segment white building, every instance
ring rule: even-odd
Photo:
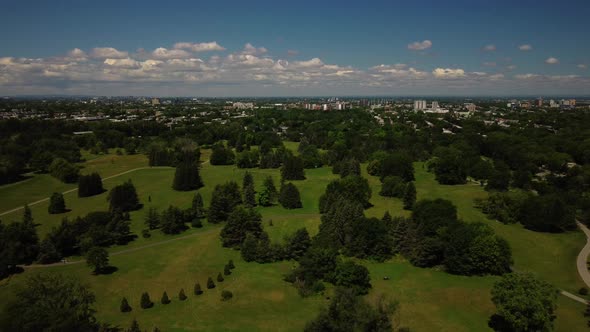
[[[414,110],[423,110],[427,109],[427,104],[425,100],[415,100],[414,103]]]
[[[433,101],[431,105],[431,108],[434,110],[439,109],[439,105],[437,101]]]

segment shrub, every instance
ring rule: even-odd
[[[144,292],[141,297],[141,299],[140,304],[141,308],[146,309],[153,307],[153,303],[150,299],[149,294],[146,292]]]
[[[229,275],[231,274],[231,270],[229,266],[227,265],[225,265],[224,268],[224,275]]]
[[[48,208],[48,213],[51,214],[59,214],[65,212],[66,212],[65,200],[64,199],[63,194],[59,193],[53,193],[51,197],[50,198],[50,202]]]
[[[233,260],[229,260],[228,264],[226,265],[228,265],[230,269],[234,269],[235,267]]]
[[[178,296],[180,301],[183,301],[187,299],[187,296],[185,294],[184,289],[181,289]]]
[[[121,312],[128,312],[132,311],[132,309],[127,300],[124,296],[121,302],[120,309]]]
[[[207,287],[208,289],[212,289],[215,288],[215,284],[210,276],[207,281]]]
[[[150,238],[151,236],[151,234],[149,230],[147,229],[143,229],[142,232],[142,237],[145,238]]]
[[[221,297],[222,301],[226,301],[230,300],[233,296],[233,294],[232,292],[227,290],[223,290],[221,293]]]
[[[161,299],[161,303],[164,304],[169,304],[171,302],[168,296],[166,291],[164,291],[164,292]]]
[[[197,282],[194,287],[194,293],[195,295],[199,295],[203,294],[203,292],[201,288],[200,283]]]
[[[217,281],[219,282],[223,282],[224,280],[224,279],[221,273],[219,273],[217,277]]]

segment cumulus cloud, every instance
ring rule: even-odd
[[[174,49],[183,49],[188,50],[194,52],[200,52],[219,51],[223,51],[226,49],[220,45],[215,41],[211,42],[196,43],[186,42],[179,42],[174,44]]]
[[[417,41],[410,44],[408,44],[407,48],[411,50],[424,50],[428,49],[432,47],[432,42],[429,40],[425,40],[421,42]]]
[[[261,55],[267,53],[267,49],[263,47],[258,47],[258,48],[254,46],[250,43],[246,43],[242,52],[243,54],[256,55]]]
[[[432,71],[432,74],[437,78],[444,78],[442,79],[451,78],[457,78],[464,77],[466,72],[462,69],[441,68],[437,68]]]
[[[190,53],[184,50],[176,49],[169,50],[165,48],[161,47],[156,49],[151,53],[151,54],[154,59],[178,59],[187,58],[191,56]]]
[[[557,58],[553,57],[550,57],[545,60],[546,65],[547,64],[555,64],[559,63],[559,60]]]
[[[524,51],[531,51],[533,49],[531,45],[529,44],[524,44],[522,45],[518,46],[519,50]]]
[[[79,59],[86,58],[87,56],[86,52],[78,48],[74,48],[68,52],[68,56],[72,58]]]
[[[128,57],[128,52],[122,51],[120,51],[114,48],[110,47],[100,47],[92,49],[91,56],[94,58],[104,59],[109,58],[117,59],[126,58]]]
[[[128,68],[136,68],[140,66],[139,62],[135,60],[129,58],[121,59],[117,59],[107,58],[103,63],[113,67]]]
[[[496,46],[492,44],[491,44],[484,46],[483,50],[486,51],[494,51],[496,50]]]
[[[541,75],[529,73],[525,74],[520,74],[513,76],[517,79],[522,80],[528,80],[537,78],[541,77]]]

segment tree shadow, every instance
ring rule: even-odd
[[[94,274],[98,275],[110,275],[118,271],[118,268],[114,266],[110,266],[110,265],[102,269],[97,273]]]
[[[493,314],[488,321],[488,326],[492,329],[497,332],[508,332],[512,331],[512,330],[503,317],[497,314]]]

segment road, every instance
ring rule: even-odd
[[[586,226],[579,222],[577,222],[578,227],[583,231],[587,238],[586,245],[582,249],[578,255],[577,260],[577,268],[580,276],[586,285],[586,286],[590,288],[590,273],[588,270],[587,258],[590,253],[590,230]]]

